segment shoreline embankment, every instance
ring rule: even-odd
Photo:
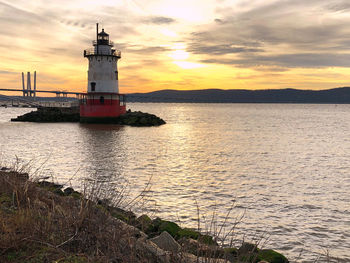
[[[289,262],[282,254],[270,249],[260,249],[257,244],[244,243],[239,247],[223,247],[218,244],[215,236],[208,234],[203,234],[194,229],[181,227],[176,223],[158,218],[152,219],[146,215],[137,216],[131,211],[127,211],[112,205],[109,199],[100,200],[96,194],[93,186],[89,192],[80,193],[69,187],[47,181],[30,179],[28,174],[0,168],[0,225],[2,236],[0,240],[0,262],[137,262],[162,262],[167,263],[174,262],[182,262],[195,263],[199,262],[256,263],[260,262],[281,263]]]

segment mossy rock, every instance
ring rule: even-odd
[[[213,239],[213,237],[208,235],[203,235],[199,232],[189,228],[182,228],[177,224],[173,222],[160,219],[161,218],[155,218],[150,224],[149,223],[147,228],[141,229],[142,230],[150,237],[152,237],[156,236],[160,234],[164,231],[168,232],[175,240],[178,240],[182,238],[192,239],[197,240],[201,243],[208,245],[212,245],[216,246],[217,244]],[[140,228],[138,224],[136,225],[139,229]],[[148,219],[147,219],[149,222],[149,217]]]
[[[198,240],[198,239],[200,235],[200,233],[194,230],[187,228],[183,228],[182,230],[181,228],[179,232],[178,230],[178,238],[183,238],[183,237],[187,238],[191,238],[197,240]]]
[[[177,224],[173,222],[160,219],[161,218],[157,218],[153,220],[152,221],[151,223],[145,231],[145,233],[151,237],[157,236],[158,235],[165,231],[167,231],[173,238],[178,239],[178,233],[181,229]]]
[[[43,181],[41,181],[37,183],[39,187],[43,188],[44,189],[59,195],[63,196],[65,195],[63,191],[62,192],[63,185],[52,183],[54,182]]]
[[[149,227],[150,227],[152,223],[152,219],[148,216],[146,215],[142,215],[136,219],[135,224],[136,227],[145,232],[146,232]]]
[[[259,250],[256,263],[257,262],[264,260],[270,263],[289,263],[288,259],[286,257],[279,253],[271,249],[262,249],[264,250]]]
[[[116,211],[112,211],[110,212],[111,216],[124,222],[128,222],[129,220],[129,219],[126,215],[126,214]]]
[[[65,196],[64,192],[60,189],[56,188],[57,189],[53,189],[52,192],[61,196]]]
[[[134,223],[136,220],[136,216],[133,212],[124,210],[120,208],[111,206],[104,206],[109,213],[110,213],[112,217],[119,219],[129,224],[135,225],[134,224]]]
[[[195,240],[197,240],[201,243],[208,245],[216,245],[218,244],[214,241],[212,236],[208,235],[204,235],[199,232],[189,228],[183,228],[178,231],[177,236],[178,239],[183,238],[191,238]]]
[[[218,245],[216,241],[214,241],[213,237],[209,235],[201,235],[199,239],[200,242],[208,245]]]
[[[65,196],[69,196],[73,197],[73,198],[78,200],[81,199],[82,195],[82,194],[74,190],[73,188],[69,187],[65,189],[64,190],[63,192]]]
[[[74,192],[70,194],[70,196],[77,200],[80,200],[82,196],[81,193],[74,191]]]
[[[163,221],[162,219],[162,222],[159,227],[159,229],[160,233],[164,231],[166,231],[172,236],[176,239],[178,239],[179,235],[178,234],[181,229],[176,223],[169,221]]]
[[[238,253],[239,255],[256,254],[258,253],[258,249],[257,244],[247,243],[249,242],[243,242],[243,243],[239,249],[238,248]]]
[[[137,218],[137,222],[138,221],[144,222],[148,224],[152,223],[152,219],[147,215],[141,215],[141,216]]]

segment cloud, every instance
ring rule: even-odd
[[[350,3],[347,1],[336,1],[338,2],[328,4],[327,6],[326,4],[326,8],[327,8],[332,11],[339,12],[346,12],[350,11]]]
[[[35,33],[34,31],[28,33],[28,29],[35,25],[39,30],[41,26],[46,25],[50,23],[51,19],[47,17],[39,15],[33,12],[27,11],[5,3],[0,2],[0,24],[1,22],[0,32],[3,36],[4,33],[7,36],[17,36],[21,34],[27,35]],[[22,26],[26,24],[26,29]]]
[[[143,56],[153,55],[157,53],[165,52],[170,50],[170,49],[166,47],[156,46],[139,46],[141,45],[133,46],[123,45],[123,52],[131,53],[136,54],[145,55]]]
[[[217,18],[213,20],[215,21],[213,22],[215,22],[219,24],[223,24],[226,22],[224,20]]]
[[[265,56],[259,55],[248,55],[235,59],[226,58],[214,59],[205,59],[200,62],[205,63],[211,63],[220,64],[233,65],[241,67],[249,67],[270,66],[286,68],[311,68],[334,67],[350,67],[350,54],[336,54],[328,53],[324,54],[310,53],[301,53],[299,54],[294,54],[272,55]]]
[[[245,1],[240,1],[235,8],[218,8],[220,19],[215,19],[210,25],[199,26],[197,31],[191,34],[187,41],[187,51],[196,54],[204,55],[202,62],[248,66],[263,65],[289,67],[349,67],[350,64],[345,60],[349,58],[350,46],[350,16],[334,17],[334,11],[350,12],[350,2],[337,0],[331,4],[324,0],[285,0],[271,2],[267,4],[254,5],[254,4],[247,5]]]
[[[195,54],[209,54],[220,55],[225,54],[240,53],[259,52],[263,52],[263,50],[258,48],[249,48],[242,46],[237,46],[230,44],[212,45],[194,44],[187,50]]]
[[[19,72],[8,71],[4,70],[0,70],[0,75],[17,75],[18,73]]]
[[[151,16],[153,17],[149,17],[143,20],[143,22],[151,24],[163,25],[164,24],[171,24],[176,22],[176,20],[172,18],[168,17],[158,16]]]

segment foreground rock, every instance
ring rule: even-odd
[[[177,253],[181,251],[181,247],[175,240],[168,232],[164,231],[158,236],[154,238],[150,239],[150,241],[151,241],[157,245],[161,249],[175,253]]]
[[[81,121],[79,113],[79,107],[63,108],[47,107],[39,108],[35,111],[30,112],[16,118],[11,119],[11,121],[16,122],[79,122]],[[129,110],[128,112],[116,118],[111,118],[104,120],[99,119],[91,120],[91,122],[96,123],[104,123],[124,125],[135,126],[159,126],[165,124],[165,121],[155,115],[141,112],[140,111],[132,112]]]

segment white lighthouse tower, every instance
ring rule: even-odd
[[[80,118],[82,122],[113,122],[113,119],[126,112],[126,108],[125,104],[124,95],[119,94],[118,75],[118,70],[117,63],[121,56],[121,52],[113,48],[114,44],[109,39],[109,35],[103,30],[99,32],[97,23],[96,28],[96,39],[93,43],[93,49],[84,50],[84,57],[88,58],[89,64],[87,93],[82,95],[80,102]]]

